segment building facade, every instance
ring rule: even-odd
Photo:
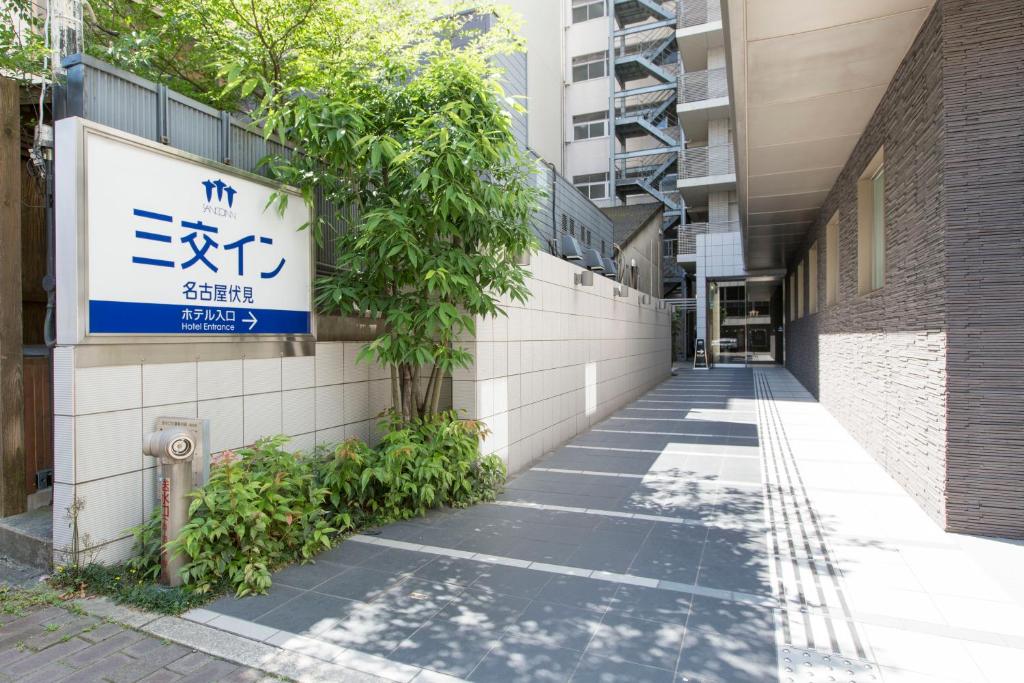
[[[801,12],[800,3],[782,2],[769,8],[740,0],[729,0],[724,18],[738,141],[737,164],[746,267],[753,273],[784,271],[785,364],[937,523],[949,531],[1024,538],[1024,396],[1020,337],[1011,328],[1024,310],[1024,77],[1024,7],[1017,1],[908,0],[876,6],[868,3]]]

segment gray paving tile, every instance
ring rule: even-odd
[[[210,611],[239,618],[252,620],[282,605],[292,599],[302,594],[301,590],[285,585],[272,584],[267,594],[238,598],[232,595],[224,597],[204,607]]]
[[[468,559],[440,556],[416,570],[414,576],[427,580],[444,582],[464,586],[468,586],[492,567],[492,565]]]
[[[335,620],[345,618],[359,603],[346,599],[313,592],[304,592],[285,606],[266,613],[255,619],[255,623],[298,634],[311,634],[330,627]]]
[[[498,632],[469,626],[454,626],[444,618],[430,620],[401,642],[389,655],[389,659],[403,663],[413,665],[458,677],[464,677],[470,673],[491,649],[500,644]]]
[[[383,552],[361,562],[359,566],[371,568],[375,571],[380,572],[397,574],[412,573],[417,569],[431,561],[435,556],[430,554],[395,548],[386,548]]]
[[[604,657],[617,659],[667,670],[674,671],[686,628],[682,625],[640,619],[624,615],[619,612],[611,612],[606,615],[587,647],[586,653]]]
[[[318,560],[323,560],[337,564],[356,566],[367,560],[384,552],[385,547],[350,540],[343,542],[339,545],[323,552],[317,556]]]
[[[487,592],[517,597],[534,598],[552,578],[551,574],[544,572],[522,568],[499,565],[492,565],[471,584],[472,588]]]
[[[498,632],[513,624],[530,603],[530,599],[510,596],[469,588],[454,599],[431,619],[436,622],[449,624],[454,628],[470,628]]]
[[[406,578],[402,575],[381,572],[365,567],[353,567],[316,586],[316,592],[337,597],[366,602],[372,600],[385,591],[390,589],[401,583]]]
[[[537,601],[533,601],[506,632],[507,635],[523,641],[538,643],[551,647],[565,648],[582,652],[598,627],[604,613],[569,607],[559,604]]]
[[[310,589],[334,577],[348,569],[347,565],[336,564],[322,559],[308,564],[295,564],[273,574],[272,579],[274,586],[286,586],[302,590]]]
[[[563,683],[570,679],[581,656],[579,652],[556,647],[549,644],[514,640],[505,640],[485,657],[469,676],[467,680],[491,683]]]
[[[609,608],[614,612],[618,612],[639,618],[673,624],[685,625],[690,613],[694,597],[685,593],[641,586],[622,585],[618,589]]]
[[[688,629],[682,647],[677,672],[680,681],[692,681],[700,683],[765,683],[778,680],[777,651],[773,631],[741,636],[724,634],[700,629]]]
[[[673,683],[674,678],[673,672],[623,660],[609,659],[588,652],[584,654],[579,663],[572,679],[573,683]]]
[[[536,600],[540,602],[556,603],[576,608],[600,612],[605,611],[612,603],[618,584],[591,578],[571,576],[555,576],[551,580],[538,595]]]
[[[774,630],[774,620],[772,610],[769,608],[718,599],[705,596],[698,596],[694,598],[690,617],[687,623],[688,630],[703,630],[738,639],[753,639],[762,635],[773,636]]]

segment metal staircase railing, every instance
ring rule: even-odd
[[[616,65],[616,75],[622,84],[629,81],[647,78],[654,78],[664,83],[673,82],[679,71],[679,62],[674,29],[670,27],[658,27],[641,33],[619,36],[615,39],[613,55]]]
[[[665,176],[674,171],[678,158],[674,151],[616,159],[615,164],[615,175],[616,185],[622,194],[634,194],[638,191],[642,191],[664,204],[667,210],[677,211],[681,209],[677,192],[663,192],[661,182]]]
[[[731,174],[735,173],[734,145],[727,144],[681,149],[679,155],[679,170],[681,179],[692,179]]]
[[[680,104],[698,102],[727,97],[729,96],[727,69],[723,68],[686,72],[679,75],[678,80],[678,100]]]
[[[721,8],[722,0],[681,0],[677,12],[678,28],[688,28],[721,20]]]
[[[695,255],[697,251],[697,239],[698,235],[731,233],[740,231],[740,221],[718,221],[703,223],[690,223],[677,226],[677,255]]]

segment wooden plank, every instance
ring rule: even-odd
[[[19,86],[12,80],[0,78],[0,243],[3,247],[0,251],[0,517],[25,512],[27,501],[24,457],[22,359],[21,218]]]

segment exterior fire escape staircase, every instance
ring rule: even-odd
[[[674,0],[613,0],[616,26],[613,36],[613,82],[615,89],[611,119],[616,148],[614,153],[613,174],[615,194],[624,203],[632,196],[643,194],[665,205],[665,229],[670,228],[679,222],[682,206],[674,181],[677,170],[681,136],[676,113],[679,61],[676,37],[676,4]]]

